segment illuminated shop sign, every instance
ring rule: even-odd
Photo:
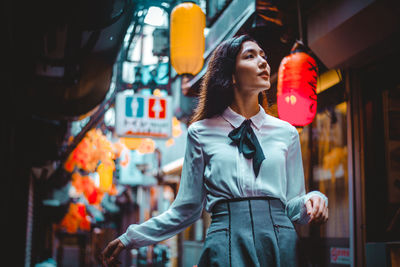
[[[115,131],[118,136],[131,137],[171,138],[172,132],[172,108],[171,106],[172,102],[170,96],[163,97],[151,96],[146,96],[130,93],[132,92],[120,92],[116,98],[116,118]]]
[[[339,264],[343,264],[350,265],[350,252],[349,248],[331,247],[330,250],[330,262],[332,263]]]

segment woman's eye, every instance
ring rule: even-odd
[[[260,55],[261,57],[267,61],[267,56],[265,55]]]
[[[251,54],[248,54],[245,58],[247,59],[255,57]]]

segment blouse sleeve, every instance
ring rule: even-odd
[[[312,191],[305,195],[304,174],[299,136],[299,134],[293,126],[292,131],[292,135],[291,142],[288,149],[288,153],[286,161],[287,183],[286,200],[287,198],[286,210],[287,214],[291,221],[295,222],[299,224],[307,224],[309,220],[305,204],[312,196],[316,195],[320,197],[326,201],[326,205],[328,205],[328,200],[325,195],[318,191]]]
[[[161,214],[148,220],[141,224],[133,224],[129,226],[126,232],[119,237],[120,241],[128,248],[137,248],[154,244],[174,236],[199,219],[202,213],[203,205],[205,198],[205,191],[203,182],[204,164],[203,153],[201,145],[199,142],[196,130],[191,126],[188,129],[188,135],[186,148],[179,190],[176,198],[168,210]]]

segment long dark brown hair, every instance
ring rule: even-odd
[[[236,62],[236,58],[244,42],[249,41],[258,42],[248,35],[240,35],[226,40],[219,45],[217,47],[212,54],[208,65],[206,73],[202,81],[200,91],[198,104],[190,121],[190,124],[200,120],[213,117],[222,114],[227,107],[232,104],[234,98],[232,76],[235,70]]]

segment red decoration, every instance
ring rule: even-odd
[[[104,195],[104,191],[97,187],[92,179],[88,176],[82,176],[77,172],[75,172],[72,176],[72,185],[75,189],[77,194],[83,194],[91,205],[100,205],[101,202]],[[108,190],[111,191],[111,188]]]
[[[278,112],[279,118],[288,122],[295,126],[305,126],[312,122],[315,116],[317,109],[317,95],[316,91],[318,72],[317,64],[314,58],[305,52],[303,50],[300,43],[296,43],[292,49],[290,55],[285,57],[281,62],[278,73],[278,85],[277,96]]]
[[[65,170],[72,172],[74,171],[76,167],[83,170],[87,172],[94,172],[99,162],[100,161],[111,166],[115,167],[114,161],[115,157],[115,149],[113,145],[101,131],[100,129],[91,129],[85,136],[69,156],[67,160],[64,165]]]
[[[70,203],[69,210],[62,220],[58,225],[60,228],[65,230],[69,233],[75,233],[79,230],[88,231],[90,231],[91,227],[90,217],[88,216],[85,205],[82,203]]]

